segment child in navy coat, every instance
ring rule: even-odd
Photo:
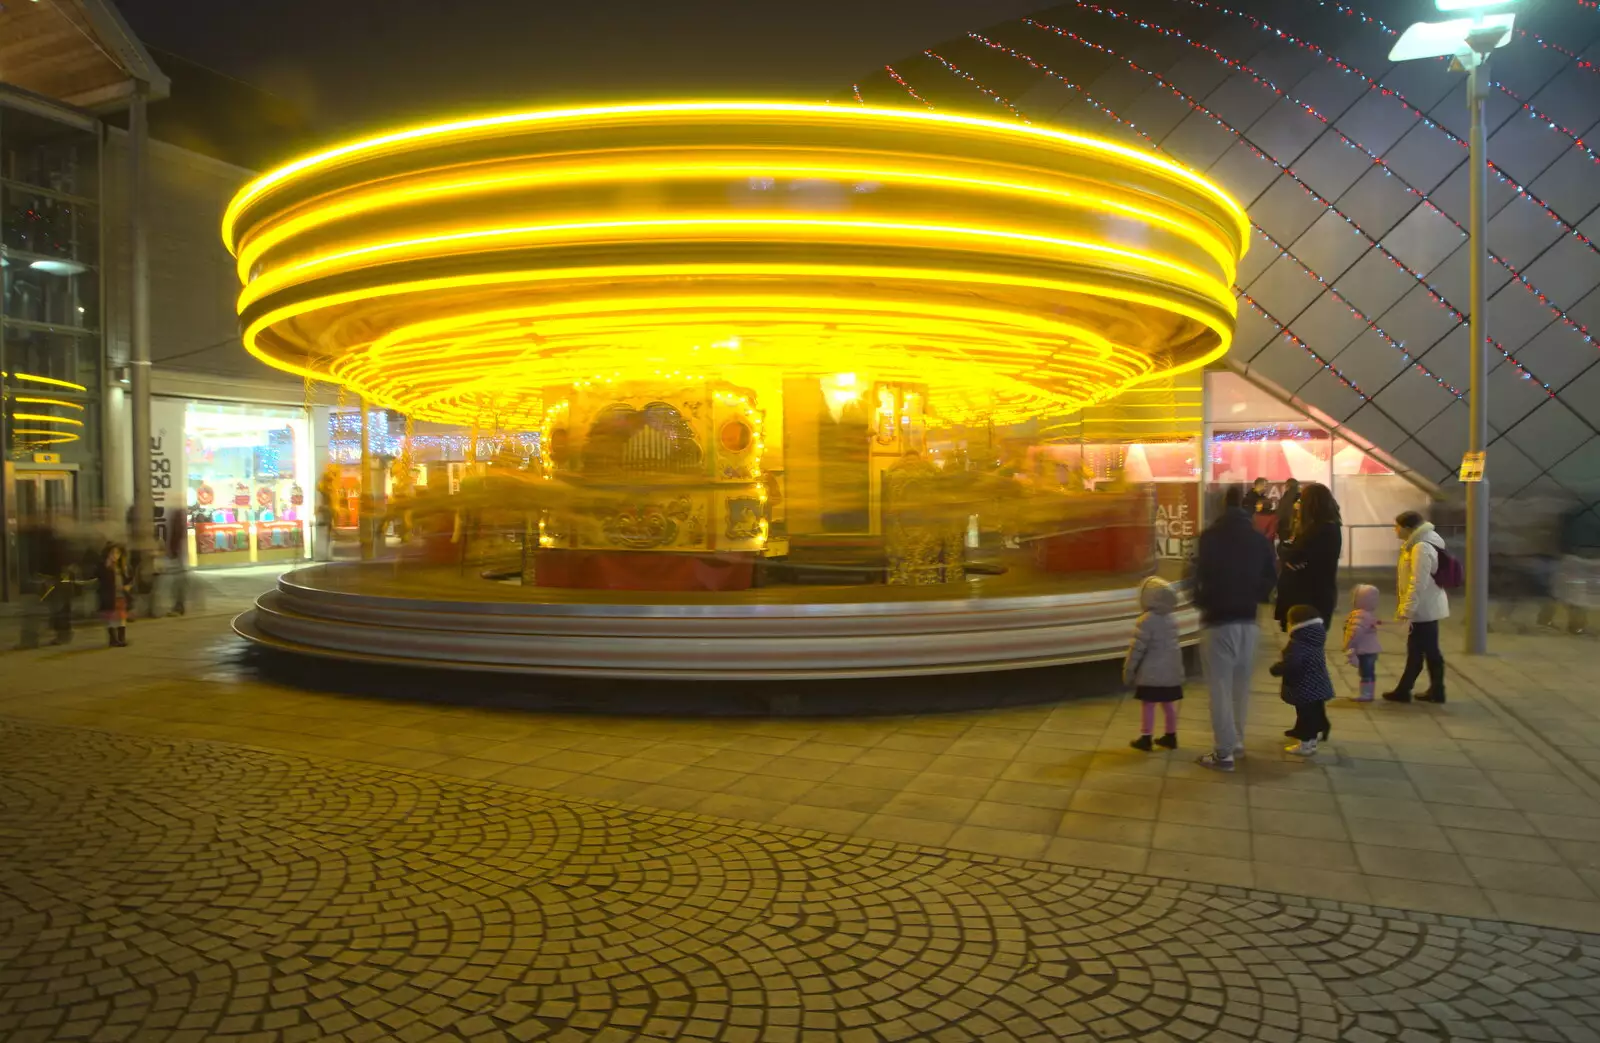
[[[1285,748],[1287,752],[1308,758],[1317,752],[1319,738],[1326,742],[1330,729],[1325,705],[1334,698],[1334,691],[1326,660],[1326,624],[1309,604],[1291,607],[1286,617],[1289,639],[1281,660],[1271,667],[1271,673],[1282,678],[1281,698],[1296,709],[1296,725],[1284,734],[1299,741]]]

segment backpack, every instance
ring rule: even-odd
[[[1433,575],[1436,585],[1443,590],[1451,590],[1458,589],[1464,585],[1464,569],[1460,561],[1442,548],[1436,548],[1437,562]]]

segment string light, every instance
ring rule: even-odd
[[[855,100],[858,105],[865,105],[859,84],[852,84],[852,92]]]
[[[1006,109],[1015,117],[1025,123],[1031,123],[1021,111],[1010,101],[981,83],[971,74],[961,69],[952,62],[931,50],[924,50],[924,54],[942,64],[947,70],[972,84],[975,88]]]
[[[1204,52],[1230,68],[1245,75],[1277,96],[1298,106],[1328,127],[1346,146],[1359,151],[1425,205],[1428,209],[1451,223],[1465,240],[1469,234],[1464,224],[1437,206],[1425,193],[1398,174],[1378,155],[1342,133],[1322,114],[1310,105],[1288,94],[1248,65],[1225,55],[1216,48],[1193,40],[1181,32],[1087,0],[1074,0],[1079,8],[1114,19],[1133,22],[1141,28],[1175,39]],[[1541,292],[1513,265],[1491,252],[1490,257],[1513,276],[1522,288],[1544,304],[1567,326],[1589,343],[1593,342],[1587,330]],[[1341,5],[1334,5],[1339,10],[1381,27],[1393,34],[1377,20]],[[1025,19],[1030,24],[1082,42],[1080,38],[1066,30]],[[1276,164],[1300,182],[1291,169],[1281,164]],[[1194,98],[1180,93],[1181,98],[1193,106]],[[1312,194],[1329,209],[1334,209],[1314,193]],[[1239,135],[1243,142],[1254,149],[1253,143]],[[1133,62],[1123,59],[1130,67],[1139,68]],[[1167,86],[1166,82],[1157,77],[1157,81]]]
[[[1490,81],[1489,86],[1496,89],[1517,102],[1523,112],[1570,140],[1575,148],[1583,152],[1593,162],[1600,163],[1600,153],[1597,153],[1584,142],[1578,133],[1561,124],[1554,118],[1533,107],[1528,101],[1500,81]],[[1376,27],[1388,37],[1397,37],[1399,32],[1379,19],[1342,4],[1332,3],[1327,0],[1311,0],[1320,7],[1331,8],[1343,14],[1354,16],[1364,23]],[[1441,56],[1438,61],[1448,63],[1452,59]],[[1527,35],[1526,30],[1521,30],[1523,36]],[[1587,0],[1578,0],[1581,4]]]
[[[1292,261],[1304,275],[1313,279],[1328,290],[1354,317],[1386,343],[1401,352],[1403,358],[1415,369],[1432,380],[1440,387],[1459,399],[1463,393],[1412,356],[1402,343],[1383,330],[1372,318],[1355,306],[1322,276],[1318,274],[1258,225],[1252,222],[1252,227],[1258,235],[1265,239],[1284,257]],[[1002,51],[1059,80],[1082,95],[1090,105],[1110,118],[1129,127],[1149,141],[1152,147],[1161,150],[1161,146],[1149,135],[1097,101],[1082,88],[1030,56],[972,32],[970,36],[992,48]],[[1407,269],[1375,240],[1361,231],[1352,219],[1341,213],[1291,172],[1274,162],[1280,169],[1328,209],[1333,211],[1364,236],[1372,246],[1383,251],[1386,257],[1414,276],[1440,304],[1445,303],[1423,280],[1421,276]],[[1301,346],[1316,360],[1344,381],[1343,376],[1298,338],[1289,334],[1291,342]],[[1196,103],[1186,95],[1182,95],[1191,106],[1212,116],[1221,125],[1228,126],[1225,122]],[[1234,290],[1259,310],[1263,310],[1237,288]],[[1273,161],[1257,150],[1256,154]],[[1279,323],[1280,330],[1288,330]]]
[[[1031,57],[974,32],[967,35],[992,48],[1006,53],[1055,78],[1082,96],[1090,106],[1116,122],[1134,131],[1155,151],[1164,151],[1152,136],[1098,101],[1084,88]],[[1256,301],[1235,286],[1234,293],[1273,324],[1282,336],[1300,347],[1314,360],[1344,385],[1354,391],[1364,400],[1368,397],[1350,380],[1273,317]],[[1285,254],[1289,254],[1259,226],[1252,223],[1252,228],[1279,248]],[[1448,387],[1443,380],[1434,375],[1419,363],[1414,363],[1415,368],[1436,380],[1441,386]],[[1321,282],[1323,281],[1302,264],[1302,268]]]
[[[1244,133],[1221,116],[1158,74],[1139,65],[1111,48],[1089,40],[1069,30],[1023,19],[1024,23],[1072,40],[1080,45],[1123,61],[1128,67],[1143,74],[1233,135],[1255,155],[1277,168],[1279,175],[1288,177],[1316,202],[1339,217],[1396,268],[1409,276],[1442,308],[1454,316],[1458,324],[1467,324],[1467,317],[1429,284],[1421,273],[1410,267],[1333,203],[1319,193],[1287,166],[1254,145]],[[1552,398],[1556,394],[1549,384],[1540,381],[1492,336],[1487,341],[1528,380],[1535,380]],[[995,43],[977,33],[968,33],[971,37],[1023,60],[1037,68],[1045,68],[1030,57]],[[1438,385],[1457,394],[1447,383],[1416,363],[1420,371],[1434,379]],[[1372,322],[1364,313],[1358,313],[1341,294],[1340,299],[1364,324]],[[1332,287],[1325,278],[1301,264],[1322,285]]]
[[[927,108],[931,110],[934,106],[914,90],[891,65],[885,65],[884,68],[895,82],[905,89],[910,96],[920,102]]]
[[[1342,71],[1354,75],[1365,83],[1369,92],[1376,90],[1383,96],[1392,97],[1425,126],[1437,130],[1462,149],[1468,149],[1468,142],[1430,118],[1400,92],[1383,85],[1357,68],[1330,54],[1320,47],[1246,13],[1202,0],[1182,0],[1187,4],[1200,9],[1216,11],[1245,20],[1258,30],[1299,48],[1312,52]],[[1599,254],[1600,245],[1559,215],[1544,201],[1490,160],[1486,166],[1499,181],[1540,208],[1568,234]],[[1576,58],[1571,51],[1562,51]]]

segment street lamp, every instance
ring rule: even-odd
[[[1451,69],[1467,71],[1467,97],[1470,116],[1469,152],[1470,310],[1470,363],[1468,448],[1458,474],[1467,488],[1467,544],[1465,557],[1467,594],[1466,653],[1479,655],[1487,653],[1488,611],[1488,521],[1489,487],[1483,464],[1487,437],[1486,393],[1487,389],[1486,312],[1483,272],[1487,250],[1486,207],[1485,101],[1487,94],[1485,67],[1491,52],[1510,41],[1515,14],[1487,9],[1511,7],[1518,0],[1435,0],[1435,6],[1442,12],[1468,11],[1470,16],[1438,23],[1420,22],[1408,27],[1390,51],[1391,62],[1443,57],[1451,58]]]

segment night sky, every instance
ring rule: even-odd
[[[636,97],[735,95],[822,100],[887,62],[943,39],[1048,6],[1048,0],[806,0],[735,2],[725,0],[223,0],[115,0],[144,42],[270,90],[297,104],[320,132],[489,109]]]

